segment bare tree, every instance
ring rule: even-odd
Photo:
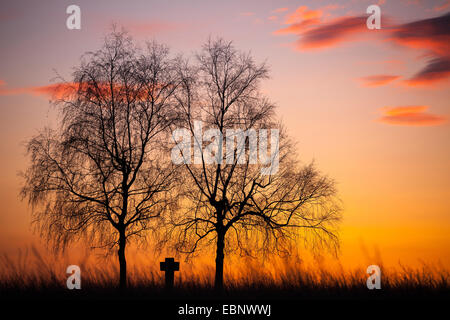
[[[174,132],[173,138],[175,154],[182,160],[184,169],[183,210],[174,218],[173,223],[178,233],[177,247],[181,252],[194,253],[201,244],[215,246],[216,255],[215,286],[219,290],[223,288],[223,270],[225,253],[238,250],[242,253],[249,253],[259,238],[259,249],[285,251],[291,241],[301,236],[316,248],[335,247],[338,243],[336,224],[341,217],[333,181],[319,173],[312,165],[302,166],[298,163],[294,145],[290,141],[280,123],[275,120],[275,106],[263,96],[259,88],[260,82],[268,77],[268,69],[265,64],[257,65],[249,54],[239,52],[230,44],[220,39],[215,41],[210,40],[196,57],[196,64],[192,66],[186,62],[180,63],[179,72],[183,81],[176,95],[179,113],[178,132],[188,134],[189,138],[182,142]],[[189,145],[194,136],[194,158],[192,161]],[[258,161],[255,161],[255,142],[259,143]],[[272,136],[269,143],[267,129],[279,129],[271,132]],[[199,123],[203,125],[204,135],[199,128]],[[268,156],[268,147],[272,150]]]
[[[59,130],[45,129],[27,143],[27,149],[32,161],[24,175],[25,179],[22,194],[33,207],[34,222],[42,235],[46,237],[55,249],[63,249],[70,243],[81,238],[87,239],[93,246],[112,248],[116,246],[120,268],[120,288],[126,288],[127,278],[125,249],[128,242],[134,237],[145,237],[143,232],[150,229],[155,218],[159,217],[172,203],[169,193],[174,177],[172,164],[167,156],[168,152],[162,148],[167,145],[166,130],[173,118],[173,106],[171,100],[176,87],[176,76],[166,47],[148,42],[146,50],[139,50],[125,32],[114,31],[105,40],[104,46],[96,52],[87,53],[74,72],[74,82],[62,84],[58,92],[64,92],[63,98],[54,101],[62,117]]]

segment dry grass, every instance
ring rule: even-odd
[[[449,298],[449,271],[443,267],[423,264],[420,268],[410,268],[402,266],[395,268],[382,268],[382,290],[367,290],[366,285],[367,274],[364,269],[345,270],[341,267],[332,270],[324,266],[302,263],[292,259],[266,261],[265,267],[261,268],[260,261],[245,259],[238,264],[232,261],[226,267],[226,289],[223,295],[234,298],[268,299],[294,299],[298,298],[313,299],[341,299],[352,298],[363,299],[367,297],[394,298]],[[78,297],[99,299],[124,296],[117,291],[118,268],[114,257],[100,259],[88,254],[78,261],[82,272],[82,289],[77,292],[66,289],[66,267],[71,264],[67,256],[56,257],[49,255],[44,255],[35,248],[29,248],[19,253],[14,259],[6,255],[0,256],[0,291],[2,296],[8,298],[27,298],[36,299]],[[156,268],[159,264],[146,261],[134,261],[129,270],[129,287],[124,297],[135,298],[165,299],[170,298],[195,299],[214,298],[212,283],[214,269],[212,265],[203,264],[201,268],[192,263],[182,263],[181,271],[177,275],[176,289],[169,293],[164,291],[162,273]]]

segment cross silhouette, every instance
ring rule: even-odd
[[[165,272],[165,285],[167,289],[169,289],[173,288],[174,282],[174,273],[175,271],[179,271],[179,262],[175,262],[173,258],[165,258],[165,262],[160,262],[160,270]]]

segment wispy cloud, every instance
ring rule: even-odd
[[[116,96],[122,96],[126,94],[137,99],[145,98],[149,93],[145,89],[124,84],[119,82],[113,83],[112,88],[110,82],[99,82],[95,83],[89,82],[78,82],[74,83],[70,82],[63,82],[42,86],[7,88],[5,81],[0,80],[0,96],[21,95],[27,95],[47,97],[53,100],[66,99],[70,99],[80,90],[81,94],[77,95],[77,98],[81,98],[86,97],[91,94],[105,96],[110,95],[111,88]],[[163,84],[156,84],[155,89],[163,86]]]
[[[366,22],[367,17],[363,16],[359,17],[348,16],[344,17],[336,18],[330,20],[330,11],[340,8],[338,5],[330,5],[316,9],[311,9],[306,6],[300,6],[293,12],[286,15],[285,22],[288,26],[275,31],[274,34],[279,35],[290,34],[294,34],[298,36],[296,43],[296,49],[301,50],[307,50],[321,48],[331,47],[346,41],[353,41],[357,38],[353,36],[363,31],[367,31]]]
[[[304,20],[300,22],[292,24],[284,28],[274,31],[274,34],[278,35],[289,34],[294,34],[298,35],[306,32],[307,30],[312,28],[316,26],[320,23],[320,19],[307,19],[309,20]]]
[[[385,107],[380,109],[382,116],[377,120],[380,122],[391,125],[412,126],[435,126],[440,125],[446,122],[446,118],[443,116],[430,113],[426,111],[430,108],[427,106],[398,106],[396,107]]]
[[[450,57],[435,57],[437,58],[430,59],[426,67],[416,74],[412,78],[402,81],[408,86],[425,86],[434,84],[450,78]]]
[[[403,84],[409,86],[422,86],[433,85],[438,82],[444,81],[450,77],[450,12],[438,17],[419,20],[408,23],[397,25],[391,24],[388,17],[383,19],[385,27],[375,32],[366,28],[367,16],[346,16],[324,21],[323,15],[326,10],[332,10],[326,7],[320,9],[312,10],[305,6],[301,6],[286,16],[286,27],[276,30],[273,34],[278,35],[295,34],[298,38],[295,43],[295,48],[300,51],[335,47],[344,43],[356,41],[363,39],[371,39],[368,35],[384,36],[387,42],[395,43],[401,46],[424,51],[423,57],[427,58],[427,65],[410,78],[403,80]],[[369,78],[368,86],[374,81],[374,85],[384,84],[384,78],[381,82]]]
[[[281,13],[289,10],[288,9],[287,7],[281,7],[283,8],[278,8],[272,11],[275,13]]]
[[[357,40],[356,35],[365,31],[367,31],[366,22],[366,16],[360,17],[345,17],[336,19],[329,23],[310,29],[303,33],[301,37],[297,42],[297,48],[302,50],[331,47],[344,42],[354,41]]]
[[[373,87],[385,85],[401,77],[397,75],[371,75],[373,76],[368,76],[360,78],[359,79],[362,83],[363,86],[368,87]]]
[[[291,24],[296,23],[299,21],[312,19],[316,19],[320,18],[323,14],[323,12],[320,8],[316,10],[310,9],[306,6],[300,6],[292,13],[286,16],[285,21],[286,24]]]
[[[410,79],[404,81],[405,84],[410,86],[429,85],[447,79],[450,75],[450,13],[438,17],[421,20],[397,26],[388,39],[400,45],[423,50],[428,54],[424,55],[428,58],[427,65]]]
[[[36,96],[40,96],[58,99],[66,95],[69,90],[73,90],[75,88],[74,84],[66,83],[57,83],[44,86],[25,87],[13,88],[6,88],[6,82],[0,79],[0,96],[21,95],[26,94]]]
[[[432,9],[437,12],[444,11],[450,8],[450,0],[447,0],[446,2],[441,5],[437,5]]]

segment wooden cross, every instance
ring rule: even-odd
[[[170,289],[173,288],[174,282],[174,273],[175,271],[179,271],[179,262],[175,262],[173,258],[165,258],[165,262],[160,262],[160,270],[165,272],[165,283],[166,289]]]

